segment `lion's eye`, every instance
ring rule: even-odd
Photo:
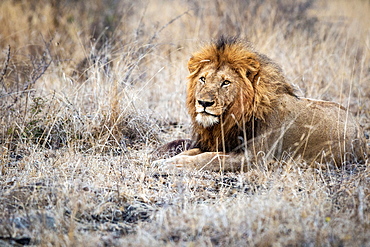
[[[230,85],[232,83],[230,81],[226,80],[222,82],[221,87],[226,87]]]
[[[204,84],[206,80],[206,78],[204,77],[200,77],[199,80],[202,84]]]

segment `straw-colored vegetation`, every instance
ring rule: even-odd
[[[218,35],[237,35],[253,42],[256,48],[281,64],[286,76],[302,96],[335,101],[347,107],[368,134],[370,126],[370,2],[361,0],[314,1],[309,0],[217,1],[153,0],[149,1],[103,0],[37,0],[33,1],[1,0],[0,5],[0,210],[0,245],[83,246],[285,246],[370,246],[370,172],[367,161],[361,164],[348,164],[341,168],[315,169],[292,163],[277,162],[254,165],[246,173],[214,173],[203,171],[182,170],[175,174],[166,174],[150,164],[151,151],[160,144],[179,138],[189,138],[190,120],[185,107],[186,65],[191,53]]]

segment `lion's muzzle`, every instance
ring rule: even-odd
[[[214,105],[214,102],[197,100],[199,101],[197,102],[196,107],[196,113],[197,111],[196,121],[205,128],[210,127],[214,125],[219,123],[219,116],[218,114],[214,114],[216,113],[212,107],[210,107]]]
[[[195,104],[197,113],[196,120],[199,124],[206,128],[207,128],[219,123],[219,117],[222,113],[222,111],[221,113],[216,105],[216,102],[211,99],[203,100],[205,99],[198,99]]]

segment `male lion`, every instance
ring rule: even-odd
[[[193,124],[193,135],[191,148],[171,158],[157,161],[156,164],[163,164],[167,167],[178,167],[184,166],[215,171],[223,170],[234,171],[243,169],[245,163],[258,161],[259,158],[289,159],[302,159],[310,164],[316,163],[329,162],[340,165],[346,162],[356,162],[360,160],[364,160],[367,148],[358,125],[346,109],[337,103],[298,97],[294,92],[293,86],[286,82],[280,67],[264,55],[257,52],[248,44],[242,43],[239,39],[222,37],[192,56],[188,63],[189,75],[186,104]],[[164,149],[174,149],[174,145],[179,146],[182,141],[189,146],[186,140],[180,140],[164,145]]]

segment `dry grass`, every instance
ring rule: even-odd
[[[256,48],[281,64],[289,80],[297,86],[301,95],[313,98],[333,100],[347,106],[368,133],[370,129],[370,5],[368,1],[282,1],[276,0],[223,2],[219,1],[102,1],[37,0],[33,1],[3,0],[0,4],[0,64],[0,168],[0,245],[81,246],[285,246],[370,246],[370,174],[368,163],[347,165],[340,170],[305,168],[297,164],[277,162],[251,166],[249,172],[224,174],[183,170],[176,174],[164,174],[150,165],[150,151],[159,144],[174,139],[188,137],[190,125],[185,107],[186,63],[191,53],[202,44],[222,34],[238,35],[253,42]]]

